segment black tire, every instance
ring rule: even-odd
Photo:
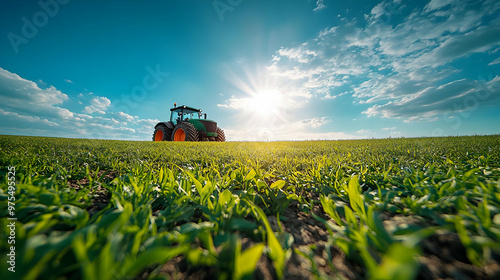
[[[187,122],[182,122],[175,126],[171,136],[171,141],[197,141],[199,140],[199,136],[198,132],[194,126],[191,123]]]
[[[155,141],[171,141],[172,135],[172,129],[168,128],[166,125],[162,124],[160,125],[158,125],[153,134],[152,140]]]
[[[217,136],[216,141],[219,142],[224,142],[226,141],[225,134],[223,130],[217,127]]]

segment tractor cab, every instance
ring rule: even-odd
[[[173,107],[175,108],[170,109],[171,113],[170,120],[174,125],[178,125],[177,124],[185,121],[189,121],[191,119],[202,119],[202,115],[206,120],[206,114],[202,114],[202,110],[201,109],[197,109],[183,105],[184,106]]]

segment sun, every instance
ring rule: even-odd
[[[274,90],[265,90],[254,94],[249,98],[249,107],[248,109],[254,112],[260,116],[267,117],[278,114],[283,107],[284,101],[283,97],[278,91]]]
[[[268,73],[263,66],[255,65],[255,69],[250,69],[251,67],[247,65],[238,70],[228,68],[227,75],[228,82],[236,89],[236,94],[227,100],[228,104],[224,104],[220,106],[238,110],[237,119],[243,128],[237,128],[234,130],[244,131],[245,137],[250,137],[261,140],[271,140],[275,138],[276,133],[279,133],[290,121],[290,110],[297,107],[296,102],[289,97],[291,96],[288,85],[278,78]]]

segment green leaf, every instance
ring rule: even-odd
[[[263,181],[259,180],[257,182],[257,187],[259,190],[267,188],[267,184]]]
[[[264,243],[259,243],[247,249],[237,258],[235,270],[236,274],[236,279],[251,279],[251,277],[255,271],[258,261],[262,254],[264,247]]]
[[[44,193],[40,195],[39,198],[40,203],[41,203],[48,206],[53,205],[58,205],[60,201],[59,197],[56,195],[52,193]]]
[[[227,189],[226,188],[219,196],[219,200],[218,202],[220,206],[229,205],[233,198],[233,196],[231,192]]]
[[[269,250],[268,254],[271,260],[273,261],[277,276],[278,279],[281,279],[284,273],[285,266],[286,260],[289,254],[286,254],[278,240],[275,235],[265,214],[262,209],[247,200],[247,203],[251,206],[259,220],[261,220],[264,225],[266,229],[267,243]]]
[[[493,223],[494,221],[495,225],[500,226],[500,214],[496,214],[493,218]]]
[[[334,207],[333,201],[331,199],[324,195],[321,195],[320,198],[321,204],[326,214],[333,218],[337,224],[341,225],[343,224],[341,219],[339,215]]]
[[[358,176],[356,175],[351,178],[349,182],[348,189],[349,198],[350,204],[353,210],[360,215],[361,220],[366,220],[366,211],[363,199],[361,193],[361,188],[360,188]]]
[[[161,167],[159,173],[159,179],[158,181],[160,184],[163,183],[164,174],[164,170],[163,167]]]
[[[416,248],[408,247],[405,246],[400,243],[395,243],[389,247],[387,254],[383,257],[380,265],[373,268],[369,273],[370,275],[370,279],[392,279],[396,280],[403,279],[415,279],[419,269],[419,263],[416,257],[418,256],[418,252]]]
[[[249,173],[245,176],[244,181],[248,181],[253,179],[256,175],[256,173],[254,169],[251,169]]]
[[[254,222],[250,221],[240,218],[232,218],[230,222],[230,229],[235,231],[239,230],[240,231],[246,231],[253,230],[258,227],[257,226]]]
[[[472,241],[467,232],[467,230],[461,218],[457,217],[455,220],[455,227],[458,235],[462,243],[466,249],[466,253],[469,260],[474,264],[478,266],[482,266],[481,260],[481,256],[475,249],[472,245]]]
[[[75,255],[76,259],[80,265],[81,268],[83,273],[82,278],[87,279],[93,279],[97,276],[96,273],[94,265],[91,262],[88,256],[87,248],[85,247],[85,243],[83,238],[84,237],[80,236],[75,238],[72,244],[72,248]]]
[[[470,177],[480,170],[479,168],[475,168],[473,169],[472,169],[468,171],[464,174],[465,179],[469,178]]]
[[[197,191],[200,195],[201,196],[202,196],[203,188],[201,183],[196,179],[192,173],[186,171],[186,172],[191,179],[193,183],[194,184]]]
[[[188,262],[193,265],[197,266],[198,265],[210,266],[215,265],[218,261],[216,257],[209,253],[210,252],[201,248],[196,248],[194,249],[189,249],[185,254],[185,256]]]
[[[154,264],[162,264],[175,257],[181,254],[186,252],[189,248],[189,244],[185,244],[178,247],[164,247],[154,248],[146,251],[141,254],[135,259],[131,259],[123,265],[124,269],[124,276],[135,277],[146,268]]]
[[[285,184],[286,182],[283,180],[279,180],[271,184],[270,188],[273,189],[278,189],[282,188]]]

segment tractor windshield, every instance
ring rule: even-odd
[[[180,122],[184,121],[188,121],[189,119],[193,119],[200,118],[199,114],[201,113],[197,112],[194,112],[190,110],[176,110],[171,112],[171,121],[176,125]]]

